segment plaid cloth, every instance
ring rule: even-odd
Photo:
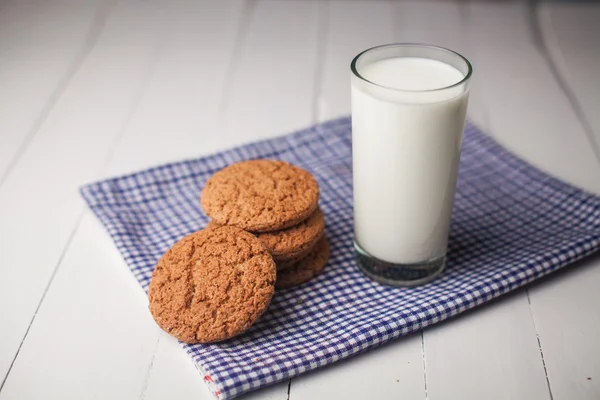
[[[386,287],[370,281],[358,271],[353,256],[351,145],[351,126],[349,117],[324,123],[289,135],[236,148],[208,157],[161,166],[130,175],[88,185],[81,190],[89,206],[106,227],[141,286],[146,290],[155,264],[164,252],[182,236],[204,227],[208,219],[199,206],[199,192],[212,173],[231,163],[247,159],[264,158],[281,159],[305,168],[314,174],[321,187],[320,205],[326,217],[326,231],[332,247],[332,256],[322,275],[305,285],[276,293],[267,313],[245,334],[223,343],[207,345],[184,345],[185,349],[202,372],[213,393],[220,399],[227,399],[337,361],[451,317],[533,281],[597,250],[600,245],[600,199],[549,176],[511,155],[472,125],[466,126],[451,232],[447,270],[434,282],[421,287],[402,289]]]

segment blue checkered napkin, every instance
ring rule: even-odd
[[[428,285],[409,289],[395,289],[379,285],[365,278],[355,267],[352,240],[351,124],[347,117],[282,137],[236,148],[208,157],[166,165],[83,187],[82,193],[89,206],[105,226],[143,288],[147,289],[154,265],[164,252],[182,236],[205,226],[207,219],[199,205],[200,189],[213,173],[231,163],[252,158],[277,158],[303,167],[314,174],[322,189],[320,204],[326,218],[326,230],[332,249],[331,261],[318,278],[297,288],[277,292],[267,313],[244,335],[224,343],[208,345],[183,345],[204,374],[204,379],[218,398],[227,399],[334,362],[451,317],[537,279],[597,250],[600,245],[600,199],[548,176],[508,153],[470,124],[466,129],[451,231],[448,268],[440,278]]]

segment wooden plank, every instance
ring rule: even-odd
[[[140,398],[144,400],[183,399],[214,400],[214,395],[208,390],[208,386],[204,383],[198,371],[188,356],[178,343],[163,332],[160,336],[159,343],[148,375],[146,379],[146,386]],[[276,400],[287,399],[288,381],[255,391],[243,396],[244,400],[258,399],[263,400]]]
[[[162,332],[159,336],[157,347],[145,379],[145,384],[139,397],[142,400],[182,399],[215,400],[214,396],[208,389],[195,365],[176,340],[172,340],[166,333]],[[139,310],[136,313],[140,315]]]
[[[0,345],[0,377],[4,379],[19,349],[54,271],[74,233],[74,229],[81,217],[83,206],[77,190],[78,186],[95,178],[106,161],[115,140],[121,133],[136,102],[155,58],[158,45],[154,37],[147,43],[137,42],[123,31],[118,44],[111,42],[110,27],[107,35],[101,34],[97,44],[70,81],[64,92],[0,189],[0,266],[0,304],[11,304],[11,308],[5,307],[0,315],[0,326],[10,326],[11,330],[3,330]],[[141,20],[156,9],[135,4],[138,20],[118,21],[114,19],[135,5],[115,6],[106,26],[118,27],[127,21],[133,33]],[[27,381],[21,378],[6,382],[5,390]],[[153,32],[160,32],[161,26],[155,26]],[[31,368],[35,368],[37,363],[30,363]],[[51,348],[46,341],[44,347]]]
[[[216,135],[222,92],[230,69],[239,18],[244,13],[243,2],[217,2],[206,4],[189,1],[178,1],[171,13],[161,16],[164,25],[171,27],[138,105],[133,112],[121,139],[112,154],[108,168],[97,176],[120,174],[161,162],[209,153],[229,146]],[[112,261],[109,269],[106,260],[85,259],[80,251],[81,243],[93,243],[101,250],[113,246],[110,240],[95,240],[99,225],[86,222],[92,215],[87,214],[67,255],[56,276],[38,316],[22,349],[7,383],[8,394],[25,377],[44,373],[28,360],[42,352],[55,361],[64,350],[61,345],[54,350],[47,350],[47,332],[66,334],[70,346],[80,347],[89,341],[74,319],[58,328],[50,323],[63,315],[65,299],[74,298],[79,286],[93,285],[97,289],[88,291],[89,302],[96,304],[91,321],[106,324],[107,315],[111,315],[110,322],[138,333],[135,340],[145,347],[134,354],[121,348],[133,340],[119,330],[97,329],[103,343],[112,343],[113,350],[100,346],[99,351],[113,357],[122,352],[128,355],[122,364],[123,372],[115,372],[115,366],[91,349],[87,349],[87,359],[74,361],[67,358],[54,366],[58,374],[85,379],[88,363],[95,363],[89,368],[104,376],[111,370],[116,375],[130,376],[126,384],[115,377],[106,378],[106,390],[98,389],[101,397],[129,397],[129,393],[136,393],[143,398],[163,398],[166,391],[175,398],[206,398],[211,397],[188,357],[183,353],[174,339],[164,335],[159,337],[159,330],[142,304],[147,302],[137,289],[113,287],[110,280],[124,278],[113,273],[113,267],[130,275],[122,261]],[[127,32],[126,25],[130,9],[126,8],[113,17],[120,25],[108,25],[106,36],[112,40]],[[58,398],[68,389],[69,397],[83,397],[87,390],[84,385],[62,386],[49,384],[47,389]],[[140,21],[144,28],[138,27],[132,40],[143,44],[144,32],[148,33],[150,43],[156,40],[151,22],[157,16],[153,13],[148,15],[149,21]],[[72,281],[73,269],[93,269],[90,281],[77,285]],[[288,381],[260,393],[286,399]],[[70,313],[75,316],[91,312],[72,303]],[[117,302],[102,302],[102,294],[109,292],[117,298]],[[310,97],[312,92],[289,91],[289,95]],[[95,281],[94,274],[109,275],[105,280]],[[277,85],[285,88],[285,80],[278,80]],[[206,62],[206,54],[210,54],[211,63]],[[30,393],[21,389],[13,393]],[[72,252],[78,255],[66,260]],[[262,23],[263,18],[250,24]]]
[[[427,396],[431,399],[461,399],[480,398],[483,392],[487,398],[528,398],[526,394],[533,394],[532,398],[547,398],[546,383],[527,300],[522,292],[483,310],[424,331]],[[487,67],[480,60],[486,56],[480,48],[480,43],[473,37],[480,34],[479,26],[471,27],[472,10],[467,9],[467,5],[454,2],[404,2],[396,4],[397,35],[403,41],[433,43],[456,50],[471,60],[475,69],[469,107],[469,117],[485,129],[489,129],[489,116],[493,111],[487,109],[496,103],[484,92],[488,80]],[[490,24],[491,15],[484,14],[478,17],[482,25]],[[493,329],[496,325],[510,327],[506,329]]]
[[[192,0],[179,0],[172,5],[177,9],[171,21],[173,25],[167,45],[163,48],[161,58],[155,67],[136,114],[131,120],[126,133],[114,151],[113,160],[107,169],[101,173],[102,177],[131,172],[162,163],[210,154],[230,146],[219,131],[224,88],[229,86],[229,73],[234,57],[236,38],[240,35],[238,28],[242,12],[246,12],[243,0],[220,3],[202,3]],[[218,41],[212,34],[220,36]],[[235,139],[235,131],[231,136]]]
[[[500,143],[535,165],[566,181],[600,194],[600,180],[597,173],[597,162],[581,125],[575,115],[568,100],[561,90],[543,56],[533,44],[532,30],[528,23],[529,11],[524,3],[503,3],[473,2],[469,8],[470,33],[471,43],[477,59],[477,76],[489,114],[489,131]]]
[[[600,13],[600,3],[574,3],[564,4],[554,3],[542,3],[538,8],[537,19],[542,39],[556,69],[574,101],[574,107],[578,109],[587,124],[587,128],[596,148],[596,154],[600,156],[600,115],[598,111],[600,107],[600,81],[597,68],[600,64],[600,46],[598,45]]]
[[[600,318],[597,311],[600,297],[595,285],[600,277],[600,259],[595,257],[579,263],[571,269],[552,277],[541,284],[535,285],[529,290],[533,315],[543,352],[554,400],[600,398],[600,345],[597,339],[600,334]],[[575,105],[586,120],[591,146],[595,135],[595,146],[600,142],[600,122],[597,111],[600,104],[600,89],[597,70],[600,59],[600,50],[597,45],[598,31],[597,21],[600,16],[600,7],[596,4],[542,4],[539,10],[539,22],[545,45],[560,76],[575,99]],[[600,170],[596,168],[586,172],[600,177]]]
[[[425,359],[427,375],[427,391],[429,399],[550,399],[534,327],[525,292],[522,290],[515,294],[507,296],[493,303],[477,309],[455,319],[427,329],[425,333]]]
[[[67,49],[80,46],[86,34],[90,27],[91,19],[98,7],[102,8],[107,2],[83,1],[56,0],[50,1],[37,0],[31,1],[8,0],[3,3],[0,12],[0,48],[4,49],[13,46],[50,46]]]
[[[484,102],[489,108],[490,131],[499,141],[531,162],[558,176],[585,187],[590,190],[598,191],[597,166],[582,128],[552,75],[542,55],[535,46],[528,23],[528,10],[521,4],[472,3],[469,8],[468,32],[477,61]],[[540,331],[538,312],[532,295],[532,309],[535,325],[526,315],[527,299],[520,294],[516,294],[477,315],[461,318],[439,327],[440,331],[448,330],[447,342],[438,344],[434,335],[425,334],[425,347],[428,369],[428,387],[431,398],[480,398],[483,392],[489,398],[552,398],[557,399],[554,385],[569,375],[549,373],[558,361],[549,360],[544,337],[549,333]],[[563,339],[561,348],[555,347],[557,355],[572,352],[572,346],[579,348],[577,340],[570,341],[569,349],[565,348]],[[542,350],[545,364],[548,369],[549,390],[545,381],[543,366],[534,360],[539,357]],[[545,303],[556,321],[558,296],[547,295],[556,299],[554,305]],[[472,343],[468,346],[456,346],[459,338]],[[446,380],[443,367],[455,370]],[[586,398],[571,392],[567,398]],[[490,352],[501,351],[501,355],[490,356]],[[537,342],[536,333],[540,336],[541,351]],[[460,368],[456,368],[456,360],[461,360]],[[432,347],[436,353],[428,352]]]
[[[234,65],[229,87],[222,105],[224,111],[220,143],[230,145],[278,135],[307,126],[314,120],[312,106],[315,95],[315,81],[317,58],[318,3],[298,0],[281,2],[282,1],[259,1],[252,11],[249,29]]]
[[[124,399],[139,398],[157,342],[159,331],[152,319],[145,310],[147,306],[143,293],[134,278],[125,267],[121,257],[103,228],[91,213],[87,213],[62,262],[57,275],[39,311],[0,394],[0,399],[49,399],[120,398]]]
[[[104,8],[93,4],[80,3],[74,4],[66,12],[65,8],[54,7],[50,1],[32,5],[20,3],[6,3],[0,10],[0,80],[2,87],[0,94],[0,139],[0,186],[8,171],[9,167],[14,164],[29,140],[34,134],[66,85],[71,75],[76,71],[97,35],[96,25],[102,23]]]
[[[401,398],[420,399],[425,398],[421,335],[417,334],[396,341],[380,348],[327,367],[292,380],[290,395],[290,400],[345,398],[351,399],[382,398]],[[329,3],[328,12],[327,36],[322,40],[325,49],[322,61],[322,72],[317,108],[317,116],[320,121],[350,113],[350,62],[354,56],[364,49],[380,44],[394,42],[393,8],[390,2],[343,1]]]
[[[60,376],[81,377],[80,382],[86,382],[90,370],[95,370],[99,376],[105,376],[106,389],[97,388],[97,393],[104,393],[101,397],[114,397],[113,389],[119,391],[116,397],[128,398],[131,392],[138,396],[142,391],[150,397],[157,386],[147,381],[148,366],[156,348],[159,330],[142,304],[146,302],[136,282],[124,288],[113,284],[112,280],[123,280],[123,274],[134,280],[121,259],[108,261],[102,258],[89,257],[80,248],[89,243],[103,253],[113,251],[114,246],[99,224],[86,223],[92,216],[88,213],[67,255],[75,253],[72,260],[65,257],[66,264],[61,266],[48,295],[16,363],[3,393],[32,394],[19,384],[26,376],[45,375],[52,381],[53,375],[37,368],[39,364],[27,361],[29,357],[39,357],[41,353],[54,362],[53,369]],[[100,175],[110,175],[164,160],[164,148],[190,157],[190,143],[196,143],[198,151],[202,149],[202,135],[196,134],[194,140],[190,142],[190,129],[183,129],[179,121],[187,116],[187,128],[214,124],[211,110],[199,113],[197,108],[219,92],[226,75],[221,72],[231,56],[236,23],[241,1],[208,7],[188,2],[177,4],[177,13],[166,14],[155,6],[151,8],[123,5],[114,12],[104,33],[102,45],[111,48],[126,38],[141,47],[156,43],[167,30],[156,30],[158,21],[164,21],[160,26],[169,27],[168,40],[161,51],[160,62],[156,65],[134,115],[129,122],[118,151],[113,152],[113,163]],[[85,292],[87,302],[70,304],[70,314],[76,316],[88,315],[91,324],[101,325],[92,330],[78,324],[79,318],[70,319],[59,325],[54,324],[65,312],[64,302],[81,295],[81,285],[93,288]],[[67,391],[73,398],[84,397],[89,390],[85,385],[56,385],[50,382],[39,387],[59,398]],[[101,338],[95,339],[106,345],[88,348],[84,358],[69,359],[70,348],[85,347],[90,340],[90,332],[96,332]],[[48,350],[47,344],[48,334],[67,338]],[[124,369],[119,374],[110,359],[120,359],[122,353],[128,356],[118,364]],[[113,316],[109,324],[116,324],[120,329],[102,329],[108,315]],[[207,64],[201,49],[212,51],[213,64]],[[88,274],[79,277],[83,282],[76,282],[77,274],[71,270],[87,270]],[[222,41],[217,43],[210,39],[214,33],[221,35]],[[119,90],[119,81],[109,84],[109,90]],[[106,293],[119,301],[103,302]],[[166,136],[173,141],[169,147],[161,140]],[[161,374],[160,378],[170,378],[179,371],[173,370],[170,375]],[[136,339],[125,334],[128,330],[136,332]],[[108,268],[107,264],[119,271],[118,275]],[[138,344],[128,351],[132,340]],[[127,377],[127,383],[122,382],[118,376]],[[209,121],[195,118],[196,113],[200,115]],[[88,303],[96,304],[92,313]],[[103,240],[97,240],[96,235],[102,235]],[[106,279],[95,279],[101,274]],[[197,374],[194,380],[202,382]],[[190,381],[185,387],[194,387]],[[212,76],[208,83],[205,76]],[[152,366],[161,367],[156,361]],[[144,43],[144,31],[148,38]]]
[[[600,277],[600,258],[596,256],[579,263],[572,268],[530,288],[529,292],[534,320],[543,353],[551,390],[554,400],[585,399],[600,399],[600,345],[598,341],[600,334],[600,316],[597,309],[600,299],[597,288]]]
[[[322,72],[319,84],[319,94],[317,104],[317,119],[321,121],[349,114],[350,110],[350,63],[357,54],[366,49],[382,44],[391,43],[395,41],[392,9],[391,2],[343,1],[330,2],[327,10],[329,23],[327,29],[327,37],[323,44]]]
[[[470,39],[464,28],[464,22],[468,14],[467,3],[452,1],[406,1],[395,5],[396,41],[401,42],[426,43],[441,46],[455,51],[463,55],[476,67],[471,84],[471,92],[469,97],[468,118],[482,128],[487,129],[488,125],[488,117],[486,113],[486,106],[483,100],[480,82],[478,78],[476,53],[471,50]]]

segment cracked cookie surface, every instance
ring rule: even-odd
[[[276,268],[273,259],[264,246],[255,236],[236,227],[224,226],[211,229],[201,230],[186,236],[172,246],[163,256],[154,270],[149,288],[149,308],[157,324],[168,333],[185,343],[206,343],[222,341],[246,331],[266,310],[273,295],[276,276]]]
[[[322,272],[328,261],[330,254],[330,246],[327,238],[324,235],[316,244],[307,256],[303,259],[283,269],[277,270],[277,275],[276,288],[281,289],[288,288],[302,284],[310,280]]]
[[[235,226],[254,232],[264,232],[280,230],[293,226],[308,218],[317,208],[319,192],[318,184],[308,171],[281,161],[271,160],[251,160],[233,164],[215,173],[208,181],[201,194],[201,204],[206,214],[219,224]]]

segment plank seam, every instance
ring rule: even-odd
[[[105,171],[114,155],[115,151],[123,137],[131,121],[134,112],[139,105],[147,87],[147,83],[154,70],[156,64],[160,54],[164,48],[164,40],[157,47],[144,77],[140,82],[140,86],[136,91],[130,104],[128,112],[114,140],[109,149],[106,157],[100,171]],[[67,253],[78,230],[86,211],[85,209],[80,212],[75,224],[49,280],[27,329],[8,370],[0,386],[0,392],[1,392],[19,355],[21,349],[34,322],[38,312],[41,307],[66,254]],[[106,15],[107,20],[110,9]]]
[[[532,33],[534,45],[546,62],[552,75],[571,106],[584,131],[597,162],[600,166],[600,148],[594,137],[593,129],[586,116],[574,92],[561,74],[558,66],[550,54],[548,46],[538,20],[538,14],[540,14],[539,0],[530,0],[528,3],[528,14],[530,26]],[[546,379],[550,400],[554,400],[544,356],[540,337],[537,329],[528,287],[526,293],[542,362]],[[564,63],[564,58],[560,46],[557,46],[557,50]],[[555,32],[552,23],[552,19],[548,17],[547,21],[551,26],[551,32]]]
[[[160,342],[161,334],[159,334],[156,341],[151,359],[142,387],[142,390],[140,396],[140,400],[144,400],[146,395],[146,392],[148,387],[150,374],[153,368],[159,343]]]
[[[533,325],[537,340],[538,346],[546,380],[550,400],[554,400],[547,369],[545,361],[542,347],[541,342],[536,325],[529,292],[529,288],[525,289],[528,302],[529,309]]]
[[[25,333],[9,367],[9,368],[0,386],[0,394],[6,382],[19,355],[21,349],[27,337],[37,315],[53,281],[57,273],[58,268],[65,256],[75,236],[84,215],[84,211],[81,211],[76,222],[75,227],[71,233],[63,250],[60,256],[57,264],[47,284],[40,300],[32,317]]]
[[[529,19],[534,45],[546,62],[554,79],[565,96],[583,129],[594,154],[597,162],[600,166],[600,144],[596,142],[593,128],[588,120],[584,111],[574,91],[563,77],[557,65],[551,56],[537,17],[540,3],[538,0],[530,0],[528,3]],[[565,60],[559,45],[557,47],[560,57]],[[552,26],[552,20],[550,17],[547,22]],[[550,30],[554,33],[554,28]]]
[[[69,83],[97,43],[101,33],[103,30],[109,15],[116,2],[115,0],[104,4],[96,13],[83,45],[77,53],[63,76],[56,87],[53,91],[38,117],[34,121],[33,125],[19,146],[15,154],[9,162],[5,171],[0,177],[0,188],[1,188],[18,163],[24,153],[54,108],[58,101],[64,93]]]

